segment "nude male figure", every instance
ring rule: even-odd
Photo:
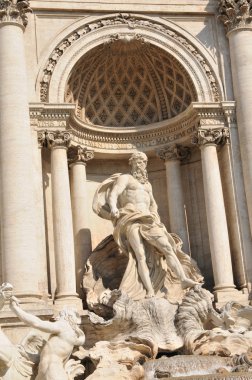
[[[173,249],[168,239],[166,230],[164,232],[164,227],[160,222],[157,206],[153,196],[151,184],[149,183],[146,169],[147,163],[147,157],[144,153],[138,152],[133,154],[129,162],[132,167],[131,174],[120,175],[116,180],[108,198],[108,202],[111,213],[111,217],[115,224],[120,218],[120,209],[132,209],[132,212],[138,211],[144,215],[150,216],[148,226],[151,235],[154,230],[153,238],[148,239],[148,243],[157,248],[165,257],[168,265],[181,281],[182,288],[192,287],[199,283],[186,277],[184,270]],[[147,292],[146,297],[154,297],[154,290],[150,279],[149,270],[146,261],[144,238],[141,233],[139,223],[135,223],[130,227],[128,235],[129,243],[136,257],[138,268],[138,273]]]
[[[64,369],[64,365],[72,353],[74,346],[82,346],[85,342],[85,336],[82,330],[77,325],[81,323],[80,318],[77,313],[72,309],[66,309],[60,312],[58,317],[55,322],[43,321],[37,317],[26,312],[20,308],[18,301],[15,297],[11,297],[11,302],[10,306],[13,311],[18,317],[22,321],[26,324],[34,328],[51,334],[40,355],[40,360],[38,374],[35,380],[68,380],[68,376]]]

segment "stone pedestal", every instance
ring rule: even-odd
[[[38,218],[35,197],[35,189],[33,177],[33,171],[32,140],[30,127],[25,56],[23,36],[24,27],[27,23],[26,14],[29,10],[29,2],[25,0],[16,4],[11,2],[1,2],[0,28],[0,145],[1,206],[1,233],[3,276],[3,281],[7,281],[13,284],[16,294],[22,302],[39,302],[46,289],[44,270],[44,260],[39,253],[37,237],[37,223]]]
[[[70,149],[68,153],[70,168],[71,201],[72,201],[73,228],[74,234],[75,252],[76,274],[76,284],[77,292],[82,296],[81,284],[83,276],[83,271],[89,255],[90,255],[92,249],[91,242],[91,233],[88,227],[87,199],[86,178],[86,165],[88,161],[92,159],[94,155],[92,151],[77,146]]]
[[[159,157],[165,161],[166,172],[167,194],[169,211],[170,223],[170,228],[172,233],[176,233],[183,241],[183,250],[188,253],[190,252],[190,247],[187,224],[186,215],[186,211],[182,183],[180,164],[181,160],[188,158],[190,153],[189,149],[184,147],[178,146],[173,144],[165,147],[161,149],[158,153]]]

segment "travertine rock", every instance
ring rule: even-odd
[[[212,305],[213,296],[210,292],[200,287],[195,287],[186,294],[178,310],[176,317],[176,324],[180,336],[183,337],[185,352],[189,354],[206,355],[232,356],[236,354],[243,354],[251,347],[252,343],[251,322],[246,316],[242,317],[243,313],[246,315],[246,310],[251,310],[239,304],[234,302],[227,303],[220,312],[215,311]]]
[[[149,353],[148,348],[144,345],[131,342],[123,342],[111,343],[107,341],[101,341],[88,351],[82,349],[75,353],[75,356],[81,359],[90,359],[95,366],[95,370],[91,375],[86,378],[89,380],[101,380],[99,379],[113,380],[117,379],[124,380],[140,380],[144,378],[144,369],[138,362],[144,363]]]

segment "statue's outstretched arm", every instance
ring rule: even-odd
[[[18,303],[17,299],[13,296],[10,301],[10,307],[20,320],[24,322],[26,324],[41,331],[49,333],[60,333],[60,328],[57,323],[58,322],[53,322],[43,321],[39,318],[22,310]]]
[[[108,204],[109,204],[112,216],[116,217],[120,216],[118,214],[117,201],[120,194],[126,189],[128,182],[128,175],[121,175],[116,181],[108,197]]]

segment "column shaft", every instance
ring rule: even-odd
[[[90,231],[88,228],[87,202],[86,181],[86,164],[82,162],[78,162],[71,164],[70,168],[71,174],[71,195],[72,203],[73,225],[74,233],[75,249],[77,290],[80,295],[81,293],[81,289],[80,285],[82,281],[83,271],[89,255],[91,252],[91,238]]]
[[[251,126],[252,114],[252,64],[251,66],[252,59],[252,29],[248,30],[238,30],[234,31],[229,34],[229,38],[231,62],[234,92],[237,109],[238,132],[239,134],[241,155],[243,168],[244,180],[250,224],[250,228],[252,233],[252,152],[251,148],[252,142],[252,130]]]
[[[36,228],[36,207],[34,193],[34,182],[32,177],[33,169],[31,132],[30,128],[25,57],[23,37],[23,28],[17,23],[8,23],[2,22],[0,26],[0,132],[0,166],[1,188],[1,237],[3,261],[3,280],[12,283],[17,294],[27,302],[41,297],[41,292],[44,288],[44,276],[42,272],[40,258],[37,254],[38,250]]]
[[[75,269],[74,250],[73,231],[69,182],[67,158],[67,148],[60,146],[56,146],[52,148],[52,192],[54,231],[55,254],[57,285],[57,293],[56,298],[61,298],[76,297],[76,284]]]
[[[216,144],[206,144],[201,147],[201,151],[203,175],[204,190],[206,207],[207,219],[210,244],[215,284],[215,290],[230,290],[234,288],[232,267],[228,234],[222,187],[216,148]]]

